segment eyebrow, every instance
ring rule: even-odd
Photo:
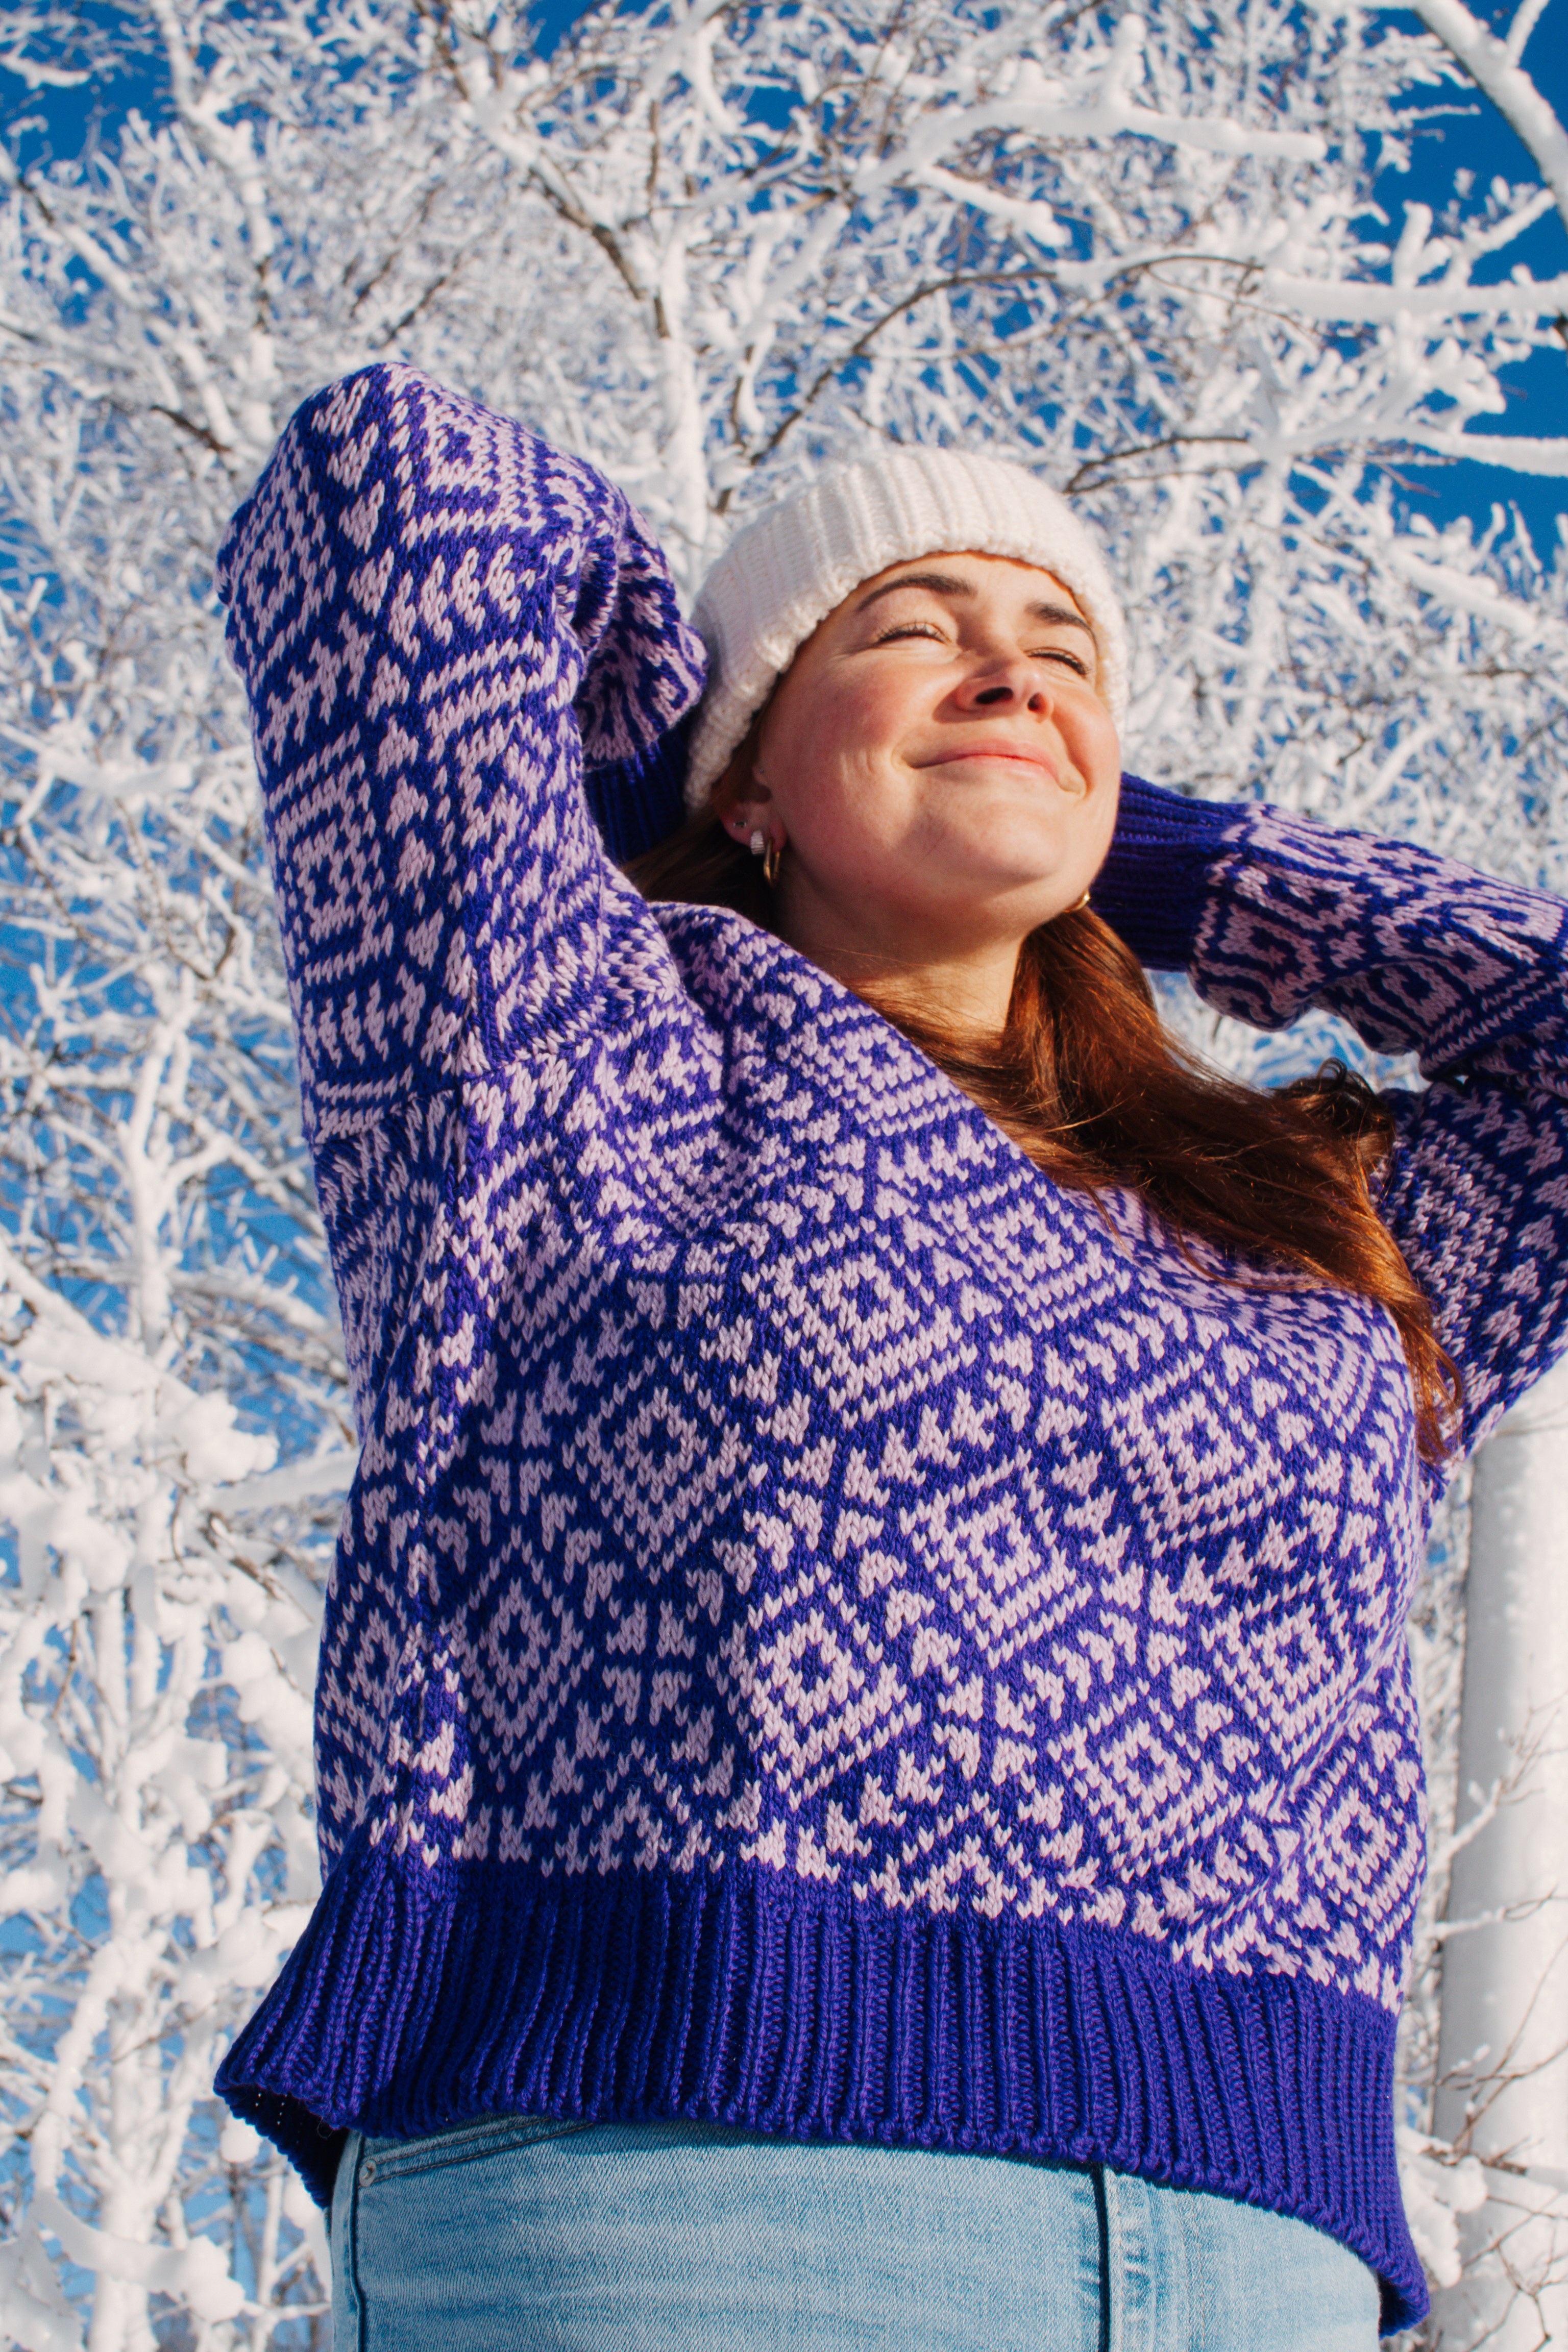
[[[856,607],[857,614],[864,613],[882,598],[902,588],[921,588],[940,595],[973,598],[979,593],[973,583],[960,577],[936,572],[923,572],[902,575],[871,591]],[[1066,606],[1047,601],[1031,603],[1026,609],[1030,618],[1050,625],[1074,625],[1093,635],[1091,625],[1079,613]]]

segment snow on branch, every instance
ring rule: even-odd
[[[1552,191],[1564,225],[1568,226],[1568,131],[1521,62],[1525,47],[1544,8],[1546,0],[1521,0],[1508,35],[1501,40],[1459,0],[1408,0],[1415,15],[1444,45],[1518,133]]]

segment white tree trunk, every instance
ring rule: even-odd
[[[1487,2343],[1488,2352],[1531,2352],[1541,2344],[1568,2345],[1568,1362],[1561,1364],[1508,1415],[1475,1463],[1459,1776],[1458,1848],[1452,1865],[1445,1944],[1437,2132],[1481,2158],[1489,2196],[1461,2222],[1464,2276],[1435,2300],[1433,2336],[1449,2352]]]

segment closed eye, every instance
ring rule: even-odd
[[[876,635],[869,642],[873,648],[911,638],[921,638],[945,646],[951,643],[948,633],[931,620],[910,620],[891,625]],[[1085,658],[1065,646],[1054,645],[1031,648],[1031,658],[1062,664],[1086,682],[1091,676],[1090,666]]]
[[[891,625],[875,636],[872,641],[873,645],[879,646],[911,636],[922,636],[942,643],[948,642],[945,634],[934,624],[928,622],[909,622]]]

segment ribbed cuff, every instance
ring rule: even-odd
[[[1091,906],[1117,932],[1148,970],[1184,971],[1190,963],[1215,858],[1246,814],[1243,808],[1197,800],[1124,773],[1118,821],[1110,853],[1091,889]]]
[[[695,708],[645,750],[623,759],[588,769],[583,781],[591,813],[612,861],[624,865],[669,836],[686,819],[683,793]]]
[[[588,2120],[702,2119],[789,2138],[916,2147],[1110,2167],[1300,2218],[1348,2244],[1384,2279],[1384,2326],[1409,2325],[1426,2308],[1422,2275],[1404,2220],[1393,2147],[1394,2021],[1369,2000],[1279,1975],[1227,1976],[1180,1966],[1143,1939],[1053,1924],[898,1913],[841,1891],[784,1885],[765,1868],[540,1878],[514,1865],[467,1865],[444,1895],[362,1844],[341,1864],[278,1984],[224,2062],[217,2085],[232,2107],[282,2146],[325,2203],[345,2127],[413,2138],[489,2114],[549,2114]]]

